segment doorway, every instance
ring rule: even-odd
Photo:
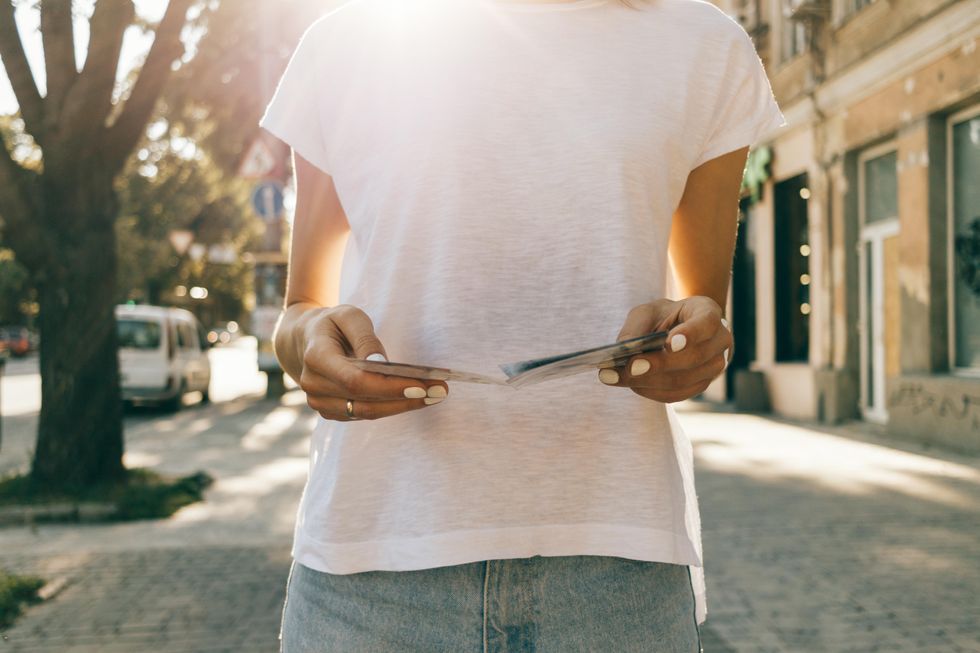
[[[898,371],[899,290],[897,283],[899,220],[897,214],[897,153],[894,143],[890,142],[870,149],[859,156],[860,221],[859,266],[859,303],[861,409],[865,420],[881,423],[887,422],[886,395],[886,378]]]
[[[751,211],[750,206],[750,198],[743,198],[739,204],[738,225],[732,274],[732,292],[730,322],[732,333],[736,340],[725,375],[726,400],[731,401],[735,398],[735,377],[737,370],[748,369],[750,364],[756,357],[756,279],[755,250],[750,230]]]

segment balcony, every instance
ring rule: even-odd
[[[792,20],[827,20],[831,14],[831,4],[830,0],[785,0],[784,9],[784,14]]]

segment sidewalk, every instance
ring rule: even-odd
[[[976,618],[980,586],[980,460],[866,436],[857,428],[832,429],[717,411],[691,401],[676,407],[697,452],[697,486],[702,509],[708,602],[703,638],[706,653],[904,653],[974,653],[980,649]],[[294,513],[307,469],[308,441],[314,418],[300,392],[290,392],[280,403],[250,398],[187,411],[154,423],[140,424],[130,438],[127,462],[181,474],[205,468],[217,476],[205,503],[189,506],[167,521],[103,525],[0,529],[0,566],[69,581],[54,600],[32,608],[0,640],[0,652],[161,652],[276,651]]]
[[[169,520],[100,525],[41,525],[33,532],[27,528],[0,528],[0,567],[53,579],[63,579],[69,584],[54,599],[29,609],[8,632],[0,634],[0,652],[116,653],[219,652],[267,653],[278,650],[279,624],[290,560],[289,551],[296,508],[307,472],[309,438],[315,419],[301,392],[293,391],[279,402],[247,397],[205,407],[191,407],[178,414],[139,424],[127,432],[127,465],[148,466],[167,473],[184,474],[205,468],[217,479],[205,493],[205,502],[187,506]]]
[[[980,459],[890,441],[855,425],[827,428],[755,416],[708,410],[699,402],[679,406],[680,420],[695,444],[697,485],[702,510],[708,602],[708,630],[703,647],[708,653],[797,651],[839,653],[880,651],[892,653],[980,652],[980,630],[977,626],[980,581]]]

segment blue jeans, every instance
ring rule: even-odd
[[[687,566],[614,557],[579,555],[490,560],[413,571],[372,571],[342,575],[319,572],[294,562],[289,574],[280,635],[283,653],[518,653],[569,653],[595,651],[606,653],[700,653],[701,647],[690,574]]]

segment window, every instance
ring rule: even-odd
[[[806,27],[804,22],[790,19],[788,14],[790,10],[789,4],[785,4],[783,8],[781,30],[781,54],[780,61],[786,61],[791,59],[805,51],[806,47]]]
[[[863,190],[864,210],[864,225],[898,217],[897,196],[897,151],[893,150],[885,154],[865,161],[863,170],[864,178]]]
[[[872,4],[876,0],[834,0],[833,11],[835,25],[839,25],[861,10]]]
[[[947,125],[949,176],[949,230],[951,235],[949,268],[951,297],[950,351],[952,367],[980,372],[980,105],[952,117]]]
[[[775,295],[776,305],[776,360],[782,362],[800,361],[805,363],[809,358],[809,316],[811,312],[809,261],[811,253],[808,236],[807,201],[810,195],[807,185],[807,175],[803,174],[775,185],[774,200],[775,221],[774,232]]]
[[[849,8],[849,13],[854,13],[870,5],[875,0],[848,0]]]
[[[176,341],[179,348],[186,348],[185,339],[185,333],[180,324],[175,322],[174,327],[174,332],[176,335]]]
[[[178,322],[178,336],[179,346],[184,349],[195,350],[197,349],[197,336],[193,327],[189,324],[185,322]]]
[[[154,350],[159,348],[161,343],[161,332],[160,323],[153,321],[126,319],[117,320],[117,335],[119,348],[127,348],[147,350]]]
[[[865,419],[887,423],[885,390],[887,377],[899,373],[899,324],[900,298],[897,282],[899,220],[898,216],[897,149],[894,140],[867,149],[859,155],[858,187],[860,195],[859,295],[861,405]]]

